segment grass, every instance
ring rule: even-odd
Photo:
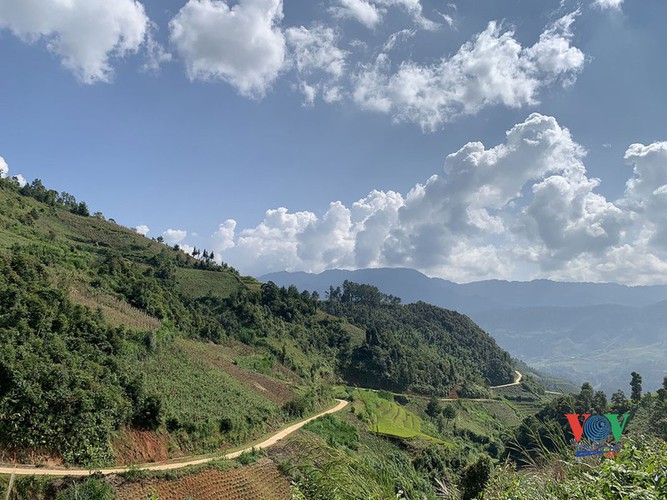
[[[231,273],[205,270],[184,268],[178,268],[176,275],[178,286],[182,293],[196,298],[209,295],[225,298],[229,297],[232,293],[244,285],[242,279],[236,276]]]
[[[355,399],[353,406],[357,414],[368,423],[369,430],[381,434],[403,438],[416,438],[439,442],[439,439],[424,432],[424,423],[420,417],[396,403],[382,397],[374,391],[362,390],[355,390],[353,394]]]
[[[70,289],[69,298],[77,303],[88,307],[92,309],[101,309],[104,316],[109,323],[115,326],[124,326],[130,330],[154,332],[158,330],[161,325],[160,321],[146,314],[142,311],[112,296],[80,285]]]
[[[355,450],[358,448],[359,438],[359,433],[356,427],[332,415],[326,415],[310,422],[303,427],[304,431],[309,431],[322,437],[329,445],[343,447]]]
[[[274,357],[268,354],[250,354],[250,355],[235,357],[234,362],[239,366],[254,371],[261,374],[268,375],[272,373],[276,361]]]
[[[163,346],[155,354],[134,365],[139,367],[149,392],[160,394],[163,403],[164,417],[168,429],[180,436],[182,444],[190,451],[214,450],[224,443],[237,444],[259,433],[265,432],[271,425],[280,422],[278,407],[269,400],[252,391],[222,370],[199,360],[185,349],[183,343],[188,341],[177,339],[173,343]]]
[[[9,248],[16,243],[24,245],[38,243],[47,247],[60,249],[67,251],[67,259],[83,276],[93,270],[101,254],[111,251],[139,264],[145,264],[153,257],[169,247],[138,234],[131,229],[93,217],[81,217],[61,208],[49,207],[30,198],[0,189],[0,250]],[[212,271],[189,268],[177,268],[177,280],[180,291],[193,297],[200,297],[209,293],[221,297],[227,297],[234,291],[242,287],[258,288],[259,284],[253,277],[239,277],[228,271]],[[37,213],[37,219],[25,224],[26,215],[32,212]],[[182,259],[194,263],[194,259],[182,253]]]

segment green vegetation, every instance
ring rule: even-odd
[[[513,380],[514,372],[509,355],[498,347],[496,343],[466,316],[423,303],[400,305],[395,297],[382,294],[375,286],[357,284],[345,281],[342,289],[331,289],[323,306],[329,314],[346,318],[349,322],[364,328],[366,333],[363,344],[355,348],[350,347],[341,369],[348,381],[359,386],[403,392],[410,391],[425,394],[447,395],[454,391],[465,397],[485,396],[485,385],[507,383]]]
[[[355,397],[354,408],[360,419],[367,423],[369,430],[376,433],[405,438],[412,438],[417,437],[429,440],[438,439],[427,434],[422,431],[422,420],[416,415],[393,401],[393,396],[369,391],[358,390],[352,395]]]
[[[435,491],[426,478],[416,470],[409,456],[395,447],[388,444],[376,441],[353,454],[342,448],[328,447],[314,441],[303,440],[300,444],[300,456],[291,464],[286,465],[287,472],[295,478],[294,498],[314,500],[353,500],[409,498],[436,499]]]
[[[546,457],[541,467],[532,469],[529,473],[514,469],[510,465],[497,468],[482,498],[487,499],[503,499],[532,500],[538,498],[571,499],[585,500],[593,499],[637,498],[658,500],[667,497],[667,443],[662,440],[647,438],[627,439],[618,457],[611,459],[605,457],[583,460],[575,460],[570,456],[552,456]]]
[[[359,433],[356,427],[331,415],[326,415],[311,422],[304,426],[304,430],[312,432],[322,437],[329,445],[334,446],[345,447],[352,450],[358,449]]]
[[[542,496],[584,498],[598,490],[661,497],[667,433],[667,385],[655,394],[642,393],[642,376],[633,372],[630,399],[618,391],[610,399],[587,383],[574,396],[545,393],[546,376],[526,374],[520,385],[494,389],[488,387],[513,381],[514,361],[466,316],[422,303],[402,305],[399,299],[370,286],[347,282],[321,300],[317,293],[259,283],[214,260],[212,252],[198,251],[191,255],[138,235],[98,215],[90,218],[88,206],[65,193],[53,193],[36,181],[21,190],[12,180],[0,179],[0,450],[21,460],[39,457],[97,466],[125,459],[119,439],[148,439],[173,455],[210,452],[244,443],[330,404],[335,383],[365,387],[336,390],[352,402],[348,410],[312,421],[282,452],[283,469],[294,480],[296,498],[503,498],[503,492],[516,492],[515,498]],[[566,442],[569,430],[562,413],[609,410],[632,415],[627,430],[632,439],[619,458],[592,464],[572,461]],[[112,498],[113,483],[97,478],[60,483],[32,478],[19,478],[14,493],[27,498]],[[256,452],[239,459],[240,464],[257,460]],[[556,467],[563,468],[557,481],[549,471]],[[521,467],[500,465],[507,459]],[[527,463],[538,474],[525,473]]]
[[[240,277],[234,269],[215,263],[212,252],[197,250],[191,255],[136,234],[99,215],[90,218],[87,206],[69,195],[48,190],[38,180],[21,189],[10,179],[0,180],[0,333],[0,444],[25,456],[35,452],[62,457],[66,462],[92,464],[112,463],[116,458],[111,438],[127,427],[168,434],[169,447],[179,453],[207,451],[246,440],[319,408],[330,396],[326,386],[343,378],[349,382],[371,381],[373,387],[411,389],[427,394],[482,389],[486,381],[508,382],[512,372],[509,357],[465,317],[425,305],[401,306],[399,299],[382,294],[376,288],[348,283],[324,302],[316,295]],[[381,400],[370,415],[379,431],[404,436],[426,436],[420,418],[393,402]],[[236,370],[221,362],[209,362],[186,343],[196,340],[221,344],[241,342],[250,350],[232,358]],[[260,393],[263,387],[257,380],[240,380],[245,369],[271,377],[279,374],[301,386],[287,402],[288,389],[272,400]]]
[[[178,339],[135,365],[149,392],[161,395],[163,419],[168,430],[178,438],[179,445],[189,451],[213,451],[224,443],[239,444],[266,430],[269,423],[281,422],[279,408],[258,394],[251,392],[240,382],[221,370],[211,366],[204,366],[184,349],[186,341]]]

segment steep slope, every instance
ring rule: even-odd
[[[512,368],[509,356],[465,317],[427,306],[403,306],[368,288],[352,302],[342,298],[338,305],[320,301],[318,295],[259,282],[201,255],[196,257],[139,235],[98,214],[89,217],[86,204],[45,188],[38,180],[22,188],[10,180],[1,179],[0,190],[0,454],[18,460],[41,456],[51,461],[96,464],[153,459],[217,450],[244,442],[331,403],[331,383],[366,381],[379,388],[395,387],[428,394],[484,390],[487,383],[511,382]]]

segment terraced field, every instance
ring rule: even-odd
[[[163,481],[152,479],[125,484],[117,489],[117,498],[123,500],[143,500],[153,498],[161,500],[180,500],[188,498],[203,500],[286,500],[291,497],[290,484],[287,478],[281,475],[275,463],[269,459],[262,459],[253,464],[227,471],[211,470],[173,480]]]
[[[396,403],[383,398],[373,391],[359,391],[355,391],[356,400],[354,404],[355,410],[358,414],[366,414],[369,421],[369,430],[382,434],[404,438],[412,438],[417,437],[423,439],[434,441],[438,441],[438,439],[428,435],[423,432],[422,427],[423,422],[418,416]]]

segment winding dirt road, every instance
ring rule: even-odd
[[[322,416],[340,411],[350,403],[344,400],[337,400],[338,404],[332,408],[285,428],[261,442],[250,447],[220,456],[215,456],[185,461],[141,465],[136,467],[124,467],[101,469],[84,469],[50,468],[19,466],[0,466],[0,474],[30,476],[34,475],[41,476],[86,476],[98,473],[105,475],[116,474],[134,470],[160,471],[178,469],[202,464],[223,458],[232,459],[252,450],[263,449],[273,446],[279,441],[298,430],[308,423]]]
[[[519,371],[515,370],[516,375],[513,383],[506,384],[495,386],[491,386],[490,389],[496,389],[509,387],[518,385],[521,383],[523,376]]]
[[[489,389],[497,389],[510,387],[519,385],[523,379],[523,375],[519,371],[515,370],[515,378],[513,383],[505,384],[497,386],[490,386]],[[450,402],[460,400],[481,402],[498,401],[497,399],[483,398],[441,398],[438,400],[445,402]]]

